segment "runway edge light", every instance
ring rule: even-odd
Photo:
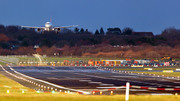
[[[100,95],[102,95],[102,91],[100,91]]]
[[[52,93],[54,94],[55,92],[53,89]]]
[[[38,93],[40,93],[39,89],[37,92]]]
[[[113,95],[113,91],[111,91],[111,95]]]
[[[9,89],[8,91],[7,89],[7,93],[10,93]]]

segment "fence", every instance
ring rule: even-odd
[[[14,57],[4,56],[0,56],[0,60],[10,63],[17,64],[19,63],[19,59]]]

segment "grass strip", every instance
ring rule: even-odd
[[[8,63],[0,62],[1,65],[6,65]]]
[[[0,86],[0,95],[6,93],[8,89],[11,93],[18,94],[23,92],[21,90],[13,89],[14,88],[29,89],[29,88],[23,86],[17,82],[14,81],[8,78],[1,74],[0,75],[0,85],[4,85],[8,86],[13,87],[13,88],[9,88]],[[26,92],[29,93],[33,93],[31,92]]]
[[[0,96],[0,100],[3,101],[123,101],[125,100],[125,96],[123,95],[115,95],[111,96],[101,95],[85,95],[69,94],[1,94]],[[148,95],[130,95],[129,100],[130,101],[178,101],[180,100],[180,96],[178,95],[163,95],[165,96],[159,95],[154,95],[156,96]]]

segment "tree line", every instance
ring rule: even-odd
[[[107,49],[103,50],[99,50],[92,46],[96,46],[109,48],[109,46],[141,46],[145,44],[151,46],[157,46],[170,47],[172,48],[180,46],[180,31],[177,29],[171,27],[169,28],[164,29],[160,35],[156,35],[149,37],[134,35],[131,34],[135,31],[131,28],[127,27],[122,30],[121,29],[117,27],[113,28],[108,28],[106,32],[102,27],[94,32],[91,32],[87,30],[89,29],[77,28],[73,29],[75,30],[64,29],[58,34],[53,33],[55,32],[48,32],[44,34],[37,32],[33,29],[30,29],[22,28],[19,26],[8,26],[0,25],[0,49],[3,50],[0,54],[2,55],[11,54],[28,54],[35,53],[40,52],[38,53],[44,54],[53,55],[53,52],[57,52],[62,53],[59,55],[68,55],[72,54],[75,55],[80,56],[91,51],[90,53],[106,52]],[[36,44],[40,49],[33,48]],[[67,50],[64,54],[62,50]],[[21,50],[26,49],[26,52]],[[68,53],[67,49],[70,49]]]

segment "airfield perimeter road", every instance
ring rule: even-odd
[[[0,67],[0,72],[4,75],[18,82],[23,85],[36,90],[51,91],[51,87],[54,90],[57,89],[57,91],[67,91],[67,89],[59,88],[57,88],[52,85],[47,84],[33,79],[28,78],[14,72],[11,68],[12,68],[16,71],[29,76],[35,78],[50,82],[51,83],[71,89],[70,91],[75,92],[73,90],[77,90],[89,92],[92,94],[92,91],[97,91],[102,90],[103,92],[101,93],[108,95],[109,95],[112,90],[114,94],[125,94],[125,89],[124,87],[117,89],[108,89],[108,87],[112,87],[112,88],[116,87],[123,86],[127,83],[125,82],[130,82],[130,85],[158,88],[180,88],[180,81],[178,80],[167,78],[151,76],[140,75],[134,74],[129,74],[121,73],[110,71],[100,69],[96,67],[51,67],[45,66],[41,67],[35,66],[20,67],[14,66],[16,67],[4,67],[6,70],[20,77],[22,77],[47,87],[50,87],[49,89],[35,85],[26,81],[13,77],[6,73]],[[131,88],[130,90],[130,94],[157,94],[161,93],[168,94],[180,93],[180,91],[159,91],[155,90],[139,89]],[[100,94],[100,92],[96,92],[95,94]],[[99,88],[102,87],[104,88]]]

